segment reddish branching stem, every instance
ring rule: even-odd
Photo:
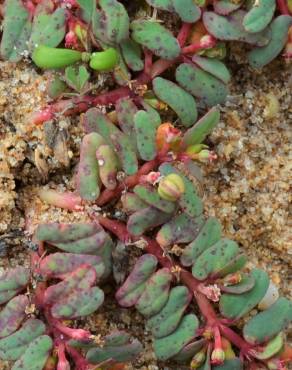
[[[74,361],[77,370],[86,370],[90,369],[91,366],[87,360],[83,357],[81,353],[80,353],[74,348],[66,344],[66,350],[67,352]]]
[[[285,0],[277,0],[277,5],[279,10],[282,15],[290,15],[289,9],[287,3],[287,1]]]
[[[190,23],[186,23],[184,22],[178,34],[177,38],[178,44],[179,42],[180,47],[184,47],[185,44],[188,38],[193,25]]]
[[[145,57],[144,66],[144,72],[146,75],[150,75],[151,70],[152,66],[153,55],[151,51],[147,49],[145,49],[144,52]]]

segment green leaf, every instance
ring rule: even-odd
[[[148,185],[136,185],[134,189],[134,193],[140,197],[145,203],[166,213],[171,213],[175,212],[176,206],[175,202],[168,201],[160,197],[157,191],[157,189],[152,186]]]
[[[13,334],[7,337],[0,339],[0,356],[2,360],[16,361],[25,351],[30,343],[35,339],[46,332],[46,328],[42,321],[35,319],[28,319],[22,326],[20,329]]]
[[[199,280],[204,280],[210,276],[211,274],[215,274],[227,265],[238,253],[239,249],[237,243],[231,240],[227,239],[221,239],[215,244],[209,248],[206,249],[202,254],[198,256],[193,265],[192,269],[192,273],[195,278]]]
[[[160,77],[158,77],[153,80],[153,88],[155,93],[157,97],[171,107],[176,113],[185,127],[193,125],[197,118],[197,111],[195,99],[187,92],[176,84]]]
[[[221,236],[221,225],[217,219],[211,216],[205,223],[201,229],[197,237],[189,244],[185,247],[183,252],[181,256],[181,261],[184,266],[188,266],[192,265],[201,254],[208,248],[220,240]]]
[[[179,84],[187,91],[196,97],[200,99],[203,104],[208,107],[211,107],[215,105],[224,103],[227,96],[228,92],[226,85],[211,74],[205,71],[193,64],[183,63],[177,68],[176,73],[176,79]]]
[[[44,335],[37,338],[29,345],[24,353],[18,361],[13,365],[12,370],[42,370],[46,362],[53,347],[53,341],[48,335]]]
[[[22,54],[27,48],[27,42],[29,38],[31,30],[31,23],[29,19],[29,13],[21,0],[6,0],[5,5],[5,15],[3,23],[2,22],[3,30],[0,51],[1,55],[3,58],[12,62],[17,62],[22,58]]]
[[[90,75],[87,70],[85,66],[68,66],[65,70],[65,79],[67,83],[70,87],[78,92],[82,92],[86,86],[88,81],[90,77]]]
[[[80,7],[82,11],[82,18],[85,22],[90,23],[93,13],[95,9],[96,2],[93,0],[76,0]]]
[[[171,32],[164,27],[159,23],[149,20],[136,20],[131,23],[132,37],[136,42],[146,47],[150,50],[156,55],[163,58],[168,60],[172,60],[179,56],[180,52],[180,47],[177,39],[173,36]]]
[[[226,84],[230,83],[231,76],[229,71],[225,65],[225,64],[218,60],[219,59],[202,57],[195,55],[194,55],[192,59],[193,62],[199,67],[205,71],[208,72]]]
[[[276,0],[258,0],[243,18],[243,25],[246,31],[253,33],[259,32],[265,29],[268,25],[272,19],[276,8]]]
[[[268,288],[269,284],[269,279],[267,273],[259,269],[255,269],[251,271],[251,275],[255,280],[255,284],[253,288],[249,291],[240,295],[226,294],[222,294],[219,304],[220,310],[222,315],[228,318],[233,319],[238,319],[243,316],[254,308],[261,300],[264,296]]]
[[[156,356],[158,360],[165,361],[169,359],[174,356],[181,351],[181,350],[195,335],[199,325],[199,322],[196,316],[192,314],[189,314],[184,317],[181,322],[177,329],[170,335],[162,338],[155,339],[153,345]]]
[[[186,131],[183,137],[183,143],[184,147],[186,147],[202,143],[205,139],[212,131],[216,127],[219,122],[220,118],[220,113],[219,108],[213,107],[192,127]]]
[[[32,31],[30,39],[30,44],[32,51],[36,46],[43,45],[50,47],[55,47],[59,45],[63,39],[65,35],[65,9],[58,8],[51,14],[46,14],[44,11],[36,15],[32,27]]]
[[[173,5],[175,10],[178,14],[184,23],[185,22],[190,23],[194,23],[200,19],[201,15],[201,11],[199,7],[197,6],[193,0],[172,0]]]
[[[23,295],[18,295],[10,300],[5,306],[0,313],[0,338],[2,338],[10,335],[16,331],[26,316],[25,311],[26,307],[29,303],[27,296]]]
[[[287,41],[288,37],[288,30],[292,23],[292,17],[287,15],[282,15],[275,18],[271,24],[271,31],[272,35],[271,40],[266,46],[254,49],[248,53],[248,58],[250,65],[254,68],[261,68],[269,63],[278,56],[285,45]]]
[[[143,70],[144,66],[144,63],[141,56],[142,56],[141,48],[139,44],[138,44],[134,41],[130,39],[124,41],[122,41],[120,45],[122,54],[125,61],[128,67],[133,71],[139,71]]]
[[[243,331],[244,337],[249,343],[254,344],[262,343],[268,341],[278,333],[284,329],[292,320],[292,302],[285,298],[280,298],[266,310],[260,313],[255,316],[245,324]]]
[[[177,286],[172,288],[169,295],[168,300],[166,304],[160,312],[150,318],[146,323],[147,328],[152,331],[155,338],[161,338],[166,336],[172,333],[176,329],[180,322],[184,312],[191,300],[191,295],[188,290],[185,286]]]

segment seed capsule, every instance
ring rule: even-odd
[[[170,174],[163,178],[160,182],[158,188],[158,193],[160,197],[166,200],[173,201],[173,202],[180,198],[183,193],[184,193],[185,189],[184,181],[183,180],[179,175],[175,174]]]

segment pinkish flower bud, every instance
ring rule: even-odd
[[[141,182],[139,183],[147,183],[153,185],[154,185],[159,181],[161,177],[161,173],[159,172],[155,172],[153,171],[149,173],[149,174],[141,176],[139,181]]]
[[[225,358],[225,354],[223,349],[221,348],[215,348],[212,353],[211,356],[211,363],[214,365],[220,365],[224,362]]]
[[[214,302],[218,302],[220,298],[221,294],[220,288],[215,284],[206,286],[202,284],[201,283],[198,287],[198,290],[203,294],[210,300]]]
[[[233,285],[237,284],[242,280],[242,276],[240,272],[235,272],[237,273],[230,274],[225,277],[224,277],[223,281],[224,285]]]
[[[201,38],[200,42],[201,46],[201,48],[211,48],[215,46],[216,44],[216,40],[213,36],[209,35],[205,35]]]

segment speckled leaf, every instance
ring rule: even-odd
[[[145,289],[145,284],[146,282],[154,272],[156,269],[158,261],[157,261],[156,257],[150,254],[143,254],[137,261],[132,271],[124,283],[119,289],[116,294],[116,298],[120,305],[124,307],[130,307],[136,304],[136,303]]]
[[[56,99],[62,96],[65,91],[69,89],[68,88],[65,82],[58,76],[53,76],[51,80],[49,82],[47,88],[47,93],[50,98],[55,100]]]
[[[201,11],[200,9],[193,0],[172,0],[173,5],[176,12],[179,15],[183,22],[192,23],[194,23],[200,19],[201,15]]]
[[[178,327],[173,333],[166,337],[155,339],[153,344],[155,353],[158,360],[164,361],[169,359],[174,356],[181,351],[184,346],[194,337],[199,325],[199,322],[196,316],[192,314],[189,314],[184,317]]]
[[[41,45],[45,45],[50,47],[54,47],[58,46],[63,39],[65,35],[65,9],[61,8],[57,8],[53,13],[49,14],[45,12],[41,12],[37,14],[34,18],[30,40],[30,46],[32,50],[37,46]]]
[[[2,24],[3,30],[1,44],[0,49],[0,53],[3,58],[10,61],[15,62],[19,61],[22,57],[21,53],[25,50],[27,50],[27,45],[26,43],[29,38],[31,30],[31,23],[29,19],[29,13],[21,0],[6,0],[5,5],[5,15],[4,20]]]
[[[266,46],[259,48],[254,49],[248,53],[248,58],[250,65],[254,68],[261,68],[269,63],[278,56],[285,45],[287,41],[288,37],[288,30],[292,23],[292,17],[287,15],[281,15],[274,19],[271,25],[271,31],[272,35],[271,40]]]
[[[227,275],[238,271],[244,267],[247,261],[247,259],[246,255],[242,254],[239,254],[233,258],[224,266],[219,270],[218,270],[212,274],[211,278],[213,279],[225,277]]]
[[[46,277],[53,278],[63,278],[66,274],[70,273],[79,267],[85,264],[93,267],[96,271],[97,279],[101,278],[104,272],[105,268],[103,263],[101,257],[97,256],[87,255],[82,254],[60,253],[54,253],[47,256],[41,260],[40,265],[40,274]]]
[[[127,97],[128,98],[123,98],[118,100],[115,107],[116,112],[119,125],[124,133],[130,136],[131,136],[132,139],[135,138],[134,116],[137,113],[138,109],[134,103],[133,100]]]
[[[95,0],[76,0],[81,9],[81,15],[82,19],[89,24],[92,18],[92,15],[95,9],[95,4],[96,6]]]
[[[241,359],[236,358],[234,359],[226,360],[225,359],[224,364],[218,366],[214,366],[214,370],[243,370],[243,363],[239,360]]]
[[[131,213],[142,210],[143,209],[148,207],[146,203],[141,200],[136,194],[127,192],[127,193],[121,195],[121,201],[123,206],[123,210],[128,213]]]
[[[13,297],[20,291],[24,289],[28,283],[30,278],[30,273],[29,269],[19,266],[12,269],[9,269],[3,272],[0,276],[0,304],[6,303],[8,301]]]
[[[203,210],[203,205],[201,200],[198,195],[194,185],[190,180],[174,167],[169,164],[165,163],[158,168],[161,174],[165,176],[172,173],[176,173],[183,179],[185,187],[185,192],[181,196],[178,201],[181,210],[187,214],[192,217],[196,217],[202,214]]]
[[[100,247],[96,248],[94,252],[92,254],[96,255],[101,257],[105,268],[105,270],[102,278],[105,279],[111,274],[112,270],[112,252],[114,245],[114,244],[111,238],[106,233],[106,237],[104,242]]]
[[[240,9],[227,16],[222,16],[217,14],[213,12],[208,11],[203,14],[203,19],[204,25],[210,34],[211,34],[218,39],[222,40],[231,41],[240,41],[248,43],[254,45],[261,46],[265,45],[269,42],[270,38],[270,31],[267,29],[261,32],[257,33],[248,33],[244,28],[242,24],[244,18],[246,14],[246,12]]]
[[[192,265],[201,254],[208,248],[220,240],[221,236],[221,225],[218,220],[214,217],[210,217],[205,223],[201,229],[197,237],[189,244],[185,247],[183,252],[181,256],[181,262],[184,266],[188,266]]]
[[[202,57],[195,55],[192,57],[192,61],[199,67],[205,71],[208,72],[226,84],[230,83],[231,76],[229,71],[225,65],[225,64],[218,60],[219,59]]]
[[[45,364],[53,347],[53,341],[48,335],[44,335],[37,338],[32,342],[30,344],[19,360],[13,365],[12,370],[43,370]]]
[[[147,207],[137,211],[130,216],[127,223],[127,228],[130,234],[137,236],[144,234],[144,232],[157,226],[159,226],[170,220],[172,216],[170,213],[166,213],[161,211],[156,208],[152,207]]]
[[[166,304],[160,312],[150,318],[146,323],[147,328],[151,331],[155,338],[159,338],[164,337],[172,333],[176,329],[180,322],[185,310],[190,302],[192,298],[190,293],[188,289],[184,286],[177,286],[172,288],[169,294],[168,300]]]
[[[223,294],[220,299],[220,310],[223,316],[233,319],[237,319],[243,316],[255,307],[261,300],[264,296],[268,288],[269,284],[269,279],[267,273],[259,269],[255,269],[251,271],[251,275],[255,280],[255,284],[253,288],[249,291],[240,295]]]
[[[172,213],[176,210],[176,206],[175,202],[168,201],[164,199],[161,198],[158,193],[156,188],[150,185],[136,185],[133,190],[135,194],[139,196],[145,203],[166,213]]]
[[[209,135],[219,122],[220,118],[220,112],[217,107],[213,107],[192,127],[185,132],[183,138],[183,143],[184,147],[187,147],[193,145],[202,143],[208,135]]]
[[[172,274],[168,268],[162,268],[152,275],[146,283],[145,289],[140,297],[136,303],[135,307],[140,313],[146,317],[150,317],[157,314],[165,305],[167,301],[169,293],[170,284],[172,280]]]
[[[85,290],[79,290],[75,291],[70,295],[60,299],[58,302],[53,305],[51,310],[53,317],[57,318],[72,319],[80,317],[89,315],[96,311],[102,304],[104,300],[104,293],[100,288],[96,287],[92,287]]]
[[[187,243],[194,239],[198,234],[201,227],[203,223],[203,217],[199,216],[196,218],[191,217],[184,213],[181,213],[172,218],[168,223],[164,224],[158,233],[156,239],[159,244],[163,247],[165,247],[172,244]]]
[[[175,362],[185,364],[186,362],[190,362],[194,355],[199,352],[206,343],[206,341],[205,339],[202,339],[195,341],[188,344],[184,346],[180,352],[175,356],[171,359]]]
[[[205,71],[193,64],[183,63],[177,68],[176,73],[176,80],[183,88],[196,97],[200,99],[201,103],[207,106],[207,107],[211,107],[215,105],[224,103],[228,94],[228,90],[225,84],[209,73]]]
[[[38,241],[46,241],[53,244],[56,243],[67,243],[75,241],[78,239],[83,239],[92,236],[97,233],[103,231],[102,227],[96,223],[75,223],[71,224],[67,223],[47,223],[38,225],[37,230],[36,228],[35,236]]]
[[[158,127],[161,123],[161,118],[157,110],[155,109],[143,99],[142,98],[140,102],[145,111],[147,112],[150,118],[154,125]]]
[[[96,158],[96,152],[100,145],[104,144],[105,142],[102,136],[97,133],[93,132],[92,133],[85,135],[82,141],[80,151],[80,161],[78,167],[78,172],[76,178],[76,184],[78,192],[82,199],[89,201],[93,201],[97,199],[100,193],[100,180],[98,162]]]
[[[112,148],[108,145],[100,145],[96,152],[96,159],[98,160],[99,172],[100,179],[103,185],[108,189],[112,190],[116,188],[117,184],[117,174],[120,167],[118,159],[115,153]]]
[[[189,127],[196,121],[197,117],[197,111],[195,99],[187,92],[176,84],[160,77],[158,77],[153,80],[153,88],[155,93],[157,97],[171,107],[176,113],[179,117],[182,123],[185,127]]]
[[[140,342],[136,339],[129,337],[127,334],[123,336],[118,332],[115,339],[114,334],[104,337],[105,343],[102,348],[94,348],[90,349],[87,353],[86,358],[90,363],[94,364],[98,364],[111,359],[117,362],[127,362],[133,360],[141,352],[143,348]]]
[[[133,174],[137,171],[138,165],[134,147],[131,142],[130,138],[123,133],[102,113],[96,108],[92,108],[87,111],[82,118],[82,122],[86,132],[96,132],[100,134],[108,144],[113,148],[117,155],[120,159],[124,170],[128,175]]]
[[[243,25],[246,31],[253,33],[259,32],[265,29],[268,25],[272,19],[276,8],[276,0],[258,0],[253,6],[246,14],[243,19]]]
[[[118,44],[122,41],[128,39],[129,33],[129,17],[125,8],[121,3],[115,0],[100,0],[98,4],[101,9],[100,13],[97,17],[98,21],[94,29],[96,37],[101,39],[104,43]]]
[[[143,160],[148,161],[152,160],[156,155],[157,151],[155,139],[156,135],[156,130],[158,126],[154,120],[152,120],[150,115],[145,111],[139,111],[135,114],[134,119],[135,129],[137,141],[137,147],[140,155]]]
[[[192,273],[195,278],[199,280],[205,280],[209,276],[219,271],[227,265],[238,253],[239,249],[237,243],[231,240],[225,239],[221,239],[215,244],[201,253],[195,261],[192,268]]]
[[[25,311],[26,307],[29,303],[28,297],[24,295],[18,295],[10,300],[0,312],[0,338],[6,337],[6,336],[10,335],[16,331],[26,316]]]
[[[159,23],[154,21],[148,20],[136,20],[131,23],[132,37],[136,42],[146,47],[150,50],[156,55],[165,59],[172,60],[179,56],[180,52],[180,47],[178,42],[171,32],[164,27]]]
[[[143,70],[144,66],[144,63],[141,56],[142,56],[141,48],[139,44],[138,44],[134,41],[130,39],[123,41],[120,44],[122,54],[126,64],[133,71],[139,71]]]
[[[119,86],[128,86],[132,78],[131,74],[120,52],[118,51],[117,51],[119,58],[118,62],[114,69],[113,74],[114,78],[116,82]]]
[[[233,294],[241,294],[249,291],[254,287],[255,283],[255,282],[254,278],[250,275],[241,274],[242,277],[240,282],[238,284],[232,285],[226,285],[220,286],[220,288],[221,292]]]
[[[2,360],[6,360],[13,361],[17,360],[25,351],[30,342],[31,342],[36,338],[45,333],[46,328],[42,321],[35,319],[28,319],[17,332],[7,337],[0,339],[0,356]]]
[[[54,285],[49,286],[46,290],[44,296],[44,304],[52,304],[56,303],[77,291],[80,291],[88,289],[93,286],[96,281],[96,275],[95,270],[88,265],[83,265],[72,272],[65,277],[64,280]]]
[[[227,0],[218,0],[220,1],[215,0],[214,3],[214,9],[217,14],[223,15],[227,15],[241,7],[241,3],[240,2],[236,3],[231,2],[233,1]]]
[[[285,328],[292,320],[292,301],[285,298],[280,298],[266,310],[258,314],[250,319],[245,325],[243,331],[244,337],[249,343],[254,344],[262,343],[268,341],[277,334]]]

